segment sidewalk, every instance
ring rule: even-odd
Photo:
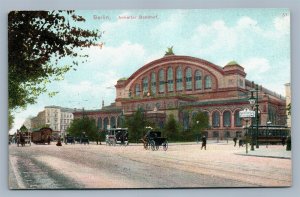
[[[246,153],[245,147],[244,145],[244,150],[237,153],[234,153],[238,155],[248,156],[265,157],[274,158],[287,159],[291,159],[292,153],[292,151],[286,151],[286,146],[276,145],[269,145],[267,149],[265,145],[261,145],[258,149],[254,148],[256,150],[252,151],[250,150],[252,146],[248,146],[248,153]]]

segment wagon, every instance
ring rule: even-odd
[[[31,132],[25,132],[17,131],[16,138],[17,146],[22,145],[20,146],[25,146],[27,143],[30,147],[31,145]]]
[[[152,131],[148,131],[145,136],[144,136],[142,140],[144,144],[144,147],[146,150],[151,148],[152,151],[157,150],[158,150],[160,146],[162,146],[164,151],[166,151],[168,148],[168,143],[167,138],[163,137],[161,137],[161,132],[159,131],[154,131],[150,130]]]
[[[111,128],[113,129],[108,129],[106,133],[106,143],[107,145],[111,145],[115,146],[116,144],[125,145],[125,146],[128,145],[128,129],[126,128]]]

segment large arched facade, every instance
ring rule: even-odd
[[[243,67],[234,62],[221,67],[209,62],[195,57],[171,55],[153,61],[143,66],[132,74],[129,78],[123,78],[117,81],[116,88],[116,100],[112,105],[103,107],[92,115],[98,122],[97,126],[102,129],[107,129],[107,125],[114,126],[120,126],[121,116],[129,116],[134,113],[137,109],[142,108],[147,118],[151,121],[155,122],[161,128],[163,127],[167,118],[171,113],[182,125],[184,130],[188,130],[191,125],[191,120],[193,116],[193,112],[200,111],[205,112],[208,116],[210,126],[207,130],[208,137],[233,137],[238,133],[243,132],[243,127],[246,123],[250,124],[252,120],[246,121],[238,116],[240,111],[251,107],[247,99],[249,91],[254,88],[254,84],[246,79],[246,74]],[[259,91],[259,98],[260,124],[264,124],[270,119],[279,124],[285,124],[285,112],[281,111],[285,105],[285,98],[260,86]]]

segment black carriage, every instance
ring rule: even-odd
[[[168,143],[167,138],[163,137],[161,137],[161,132],[159,131],[154,131],[150,130],[152,131],[148,131],[142,140],[144,144],[144,148],[146,149],[150,149],[150,147],[152,151],[157,150],[158,150],[160,146],[162,146],[164,151],[166,151],[168,148]]]
[[[71,136],[68,134],[67,134],[65,138],[65,144],[75,144],[75,137]]]
[[[24,146],[27,144],[30,146],[31,146],[31,132],[28,131],[26,132],[17,131],[16,136],[16,142],[18,147],[21,146],[23,147]]]
[[[106,143],[107,145],[111,145],[115,146],[117,144],[123,145],[127,146],[129,142],[128,141],[128,129],[126,128],[111,128],[113,129],[108,129],[106,132]]]

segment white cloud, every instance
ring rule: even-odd
[[[261,74],[267,72],[271,67],[268,59],[264,58],[257,57],[254,57],[247,59],[240,64],[245,68],[246,73],[254,72],[258,74]]]
[[[274,26],[276,30],[280,33],[285,34],[289,34],[290,30],[290,16],[288,15],[284,16],[280,16],[275,18],[273,24],[274,22]]]
[[[247,16],[243,16],[245,17],[240,18],[237,23],[237,27],[240,28],[253,28],[257,25],[257,21],[256,21],[253,19]]]

